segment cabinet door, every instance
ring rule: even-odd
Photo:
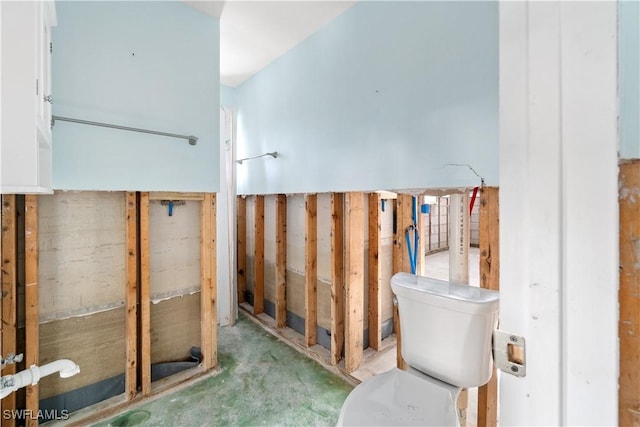
[[[0,131],[0,192],[4,194],[52,193],[52,170],[51,103],[45,101],[45,96],[51,95],[50,27],[55,24],[55,10],[54,3],[50,1],[37,2],[31,1],[0,1],[1,15],[1,68],[2,90],[0,98],[3,107],[0,112],[2,124]]]
[[[53,9],[53,2],[45,1],[38,4],[38,17],[36,21],[37,41],[37,81],[36,85],[37,89],[35,102],[36,122],[41,139],[40,143],[49,146],[51,145],[51,122],[53,97],[51,87],[51,56],[52,52],[51,37],[51,27],[55,19],[55,9]]]

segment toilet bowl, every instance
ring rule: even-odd
[[[459,426],[456,404],[461,388],[484,385],[491,378],[493,362],[491,348],[491,336],[497,324],[499,292],[398,272],[391,278],[391,287],[397,298],[402,340],[401,349],[403,357],[410,367],[407,372],[396,368],[365,380],[352,391],[343,404],[338,421],[339,426],[415,426],[420,425]]]
[[[442,382],[436,379],[418,375],[414,372],[408,372],[394,368],[389,371],[370,378],[359,385],[350,393],[343,405],[337,425],[342,426],[453,426],[458,425],[456,406],[457,397],[461,389]]]

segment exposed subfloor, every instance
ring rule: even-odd
[[[221,425],[254,426],[258,425],[335,426],[343,402],[353,386],[343,379],[279,340],[241,314],[236,326],[219,328],[219,364],[222,370],[218,375],[199,382],[189,387],[137,407],[98,425],[103,426],[203,426]]]

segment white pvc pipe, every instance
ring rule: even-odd
[[[67,378],[75,375],[80,372],[80,367],[75,363],[68,359],[62,359],[40,366],[33,365],[29,368],[15,374],[3,377],[3,380],[12,382],[12,385],[4,387],[0,390],[0,399],[21,388],[30,385],[36,385],[40,379],[54,373],[59,372],[60,378]]]
[[[464,194],[454,194],[450,195],[449,217],[449,281],[461,284],[469,284],[469,267],[468,259],[469,255],[470,233],[469,195],[466,191]]]

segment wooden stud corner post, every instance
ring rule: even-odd
[[[480,266],[480,287],[499,291],[499,189],[494,187],[483,187],[480,191],[479,232]],[[478,418],[477,423],[478,427],[497,426],[498,384],[496,371],[493,367],[493,376],[487,384],[478,388]]]
[[[216,257],[216,229],[215,194],[205,192],[204,199],[201,203],[200,218],[201,292],[200,298],[201,304],[201,349],[203,357],[203,366],[206,371],[217,365],[217,280]]]
[[[264,231],[264,195],[255,195],[255,217],[254,266],[254,290],[253,313],[255,315],[260,314],[264,312]]]
[[[276,292],[275,311],[276,309],[275,318],[277,328],[282,328],[286,326],[287,301],[286,298],[286,259],[287,245],[286,230],[287,200],[285,194],[279,194],[276,197],[276,252],[275,278],[275,288]]]
[[[38,224],[38,195],[25,195],[25,319],[25,366],[39,365],[39,267]],[[37,414],[39,410],[39,385],[26,386],[26,410],[32,414]],[[27,427],[38,426],[38,419],[36,415],[26,418]]]
[[[619,222],[620,226],[619,237],[620,268],[619,287],[619,336],[620,344],[619,407],[619,417],[618,421],[620,426],[632,426],[640,425],[640,297],[637,286],[640,282],[640,160],[625,161],[620,164],[619,179]]]
[[[346,272],[345,287],[346,291],[345,308],[345,370],[350,373],[358,369],[362,361],[363,355],[363,345],[364,277],[364,193],[354,192],[346,194],[345,203],[346,210],[345,227],[346,248],[345,267]]]
[[[305,341],[307,346],[312,346],[317,344],[317,195],[313,194],[309,194],[305,196]]]
[[[341,359],[344,342],[344,193],[332,193],[331,198],[331,309],[331,364],[336,366]]]
[[[126,293],[125,297],[126,313],[126,344],[125,394],[129,400],[136,396],[137,392],[137,371],[138,365],[137,342],[137,321],[138,313],[137,308],[138,286],[138,238],[137,234],[138,214],[137,196],[135,192],[127,192],[125,198],[126,208],[126,249],[127,253],[126,258]]]

